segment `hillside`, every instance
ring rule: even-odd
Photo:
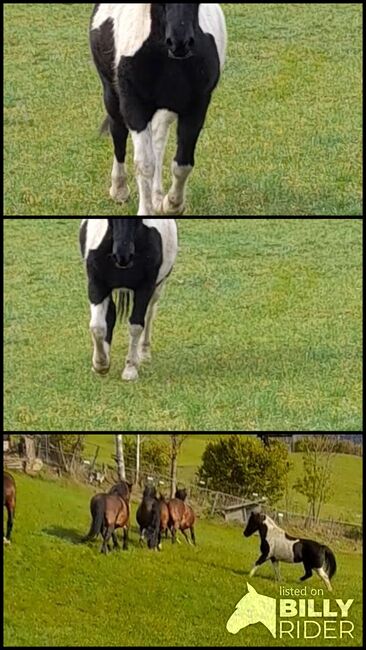
[[[332,495],[328,503],[323,508],[322,517],[357,523],[361,523],[362,505],[362,458],[350,455],[338,454],[334,462],[334,475]],[[201,462],[202,455],[209,440],[221,437],[217,434],[191,434],[184,443],[179,460],[178,478],[183,482],[188,483],[193,480],[197,469]],[[293,512],[307,512],[306,500],[303,496],[293,491],[292,487],[302,470],[302,454],[290,454],[292,467],[289,477],[289,492],[288,501],[284,500],[278,505]],[[114,451],[114,436],[110,434],[88,434],[88,442],[101,446],[101,458],[109,462]],[[339,482],[341,476],[341,489]]]
[[[251,565],[258,555],[258,539],[244,540],[240,529],[200,520],[197,525],[197,549],[185,545],[173,547],[170,542],[164,542],[164,552],[155,554],[139,548],[136,530],[132,530],[130,550],[113,554],[106,558],[99,554],[100,543],[82,545],[79,541],[89,528],[89,500],[92,493],[89,488],[30,478],[23,475],[16,477],[18,488],[18,506],[12,546],[4,549],[4,632],[5,646],[76,646],[91,646],[198,645],[239,647],[248,646],[293,646],[293,641],[274,640],[262,625],[249,628],[234,638],[226,632],[226,622],[247,589],[246,585]],[[362,559],[355,548],[343,553],[332,542],[339,566],[337,576],[334,580],[334,597],[355,599],[353,618],[356,624],[355,644],[361,644],[362,598]],[[274,597],[278,595],[278,587],[272,579],[272,567],[265,567],[252,582],[261,593]],[[284,564],[282,571],[285,586],[298,586],[302,567]],[[319,578],[313,578],[309,586],[320,587]],[[309,641],[299,641],[299,645],[309,645]]]

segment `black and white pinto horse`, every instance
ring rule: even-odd
[[[296,563],[303,563],[305,568],[305,575],[301,578],[302,582],[312,577],[314,569],[323,580],[329,591],[333,591],[330,581],[335,574],[337,568],[335,556],[329,548],[314,541],[303,539],[297,539],[288,535],[285,531],[278,527],[272,519],[263,513],[254,511],[251,515],[244,533],[244,537],[249,537],[258,531],[261,539],[261,555],[255,564],[250,574],[252,578],[262,564],[270,560],[273,564],[277,580],[281,579],[280,575],[279,562]]]
[[[178,246],[177,226],[174,219],[114,218],[116,219],[82,219],[80,234],[81,251],[86,264],[91,315],[90,329],[94,345],[93,370],[99,374],[107,374],[110,368],[110,349],[117,316],[117,310],[113,295],[113,290],[119,290],[119,305],[121,316],[126,312],[129,295],[133,293],[133,304],[130,319],[130,346],[122,378],[127,381],[137,380],[140,361],[150,359],[151,337],[152,326],[156,307],[166,280],[172,271],[177,256]]]
[[[126,144],[129,131],[133,139],[136,173],[140,199],[138,215],[145,216],[156,214],[181,215],[185,208],[186,183],[193,168],[196,145],[204,123],[213,92],[218,83],[226,54],[227,37],[225,19],[219,4],[198,3],[97,3],[92,14],[90,37],[92,54],[103,85],[105,106],[108,114],[109,129],[113,140],[115,153],[110,194],[116,202],[125,202],[129,196],[125,166]],[[173,183],[168,195],[164,197],[162,181],[163,161],[170,125],[178,117],[178,148],[172,167]]]

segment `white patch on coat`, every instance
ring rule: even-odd
[[[171,271],[175,263],[178,252],[178,234],[176,221],[173,219],[143,219],[144,225],[150,228],[155,228],[160,233],[163,247],[163,262],[158,274],[157,284],[161,282]]]
[[[285,531],[279,528],[270,517],[267,516],[264,522],[268,529],[266,540],[269,545],[270,549],[268,556],[270,558],[273,556],[278,561],[283,561],[289,563],[294,563],[294,545],[300,541],[299,539],[295,540],[291,540],[287,539]]]
[[[223,69],[226,60],[227,40],[227,33],[225,17],[220,5],[216,3],[201,3],[199,9],[199,24],[203,32],[211,34],[214,37],[219,56],[221,69]]]
[[[99,29],[108,19],[112,19],[114,24],[115,43],[116,51],[116,68],[122,56],[131,57],[135,55],[140,49],[149,36],[151,31],[151,3],[102,3],[98,9],[93,19],[92,25],[92,29]]]
[[[85,256],[86,260],[90,251],[98,249],[102,242],[108,230],[108,219],[91,219],[85,220],[85,218],[82,222],[82,226],[88,220],[86,238]]]

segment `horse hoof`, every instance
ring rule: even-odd
[[[122,375],[122,379],[125,381],[129,382],[133,382],[138,380],[138,371],[136,367],[134,366],[127,366],[124,370]]]
[[[168,194],[164,199],[163,202],[162,209],[162,213],[166,215],[177,216],[182,216],[184,213],[185,209],[185,205],[184,203],[178,204],[178,205],[172,202]]]
[[[110,366],[96,366],[93,364],[92,368],[92,372],[95,374],[102,376],[106,376],[108,374],[110,370]]]
[[[129,186],[125,185],[121,187],[116,187],[112,186],[110,190],[110,198],[117,203],[124,203],[128,202],[130,195],[130,191]]]
[[[149,363],[152,361],[152,357],[151,350],[148,348],[145,349],[143,348],[140,353],[140,359],[142,363]]]
[[[3,539],[3,543],[6,545],[11,545],[11,541],[9,540],[5,537]]]

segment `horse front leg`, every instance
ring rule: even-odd
[[[160,110],[155,115],[152,121],[152,140],[155,159],[155,171],[153,183],[153,207],[156,214],[161,214],[163,209],[163,203],[164,197],[162,177],[163,169],[164,155],[169,134],[170,125],[175,121],[176,115],[168,111]]]
[[[136,381],[138,378],[138,371],[140,362],[139,349],[140,340],[145,326],[145,320],[148,306],[154,292],[154,288],[148,287],[148,288],[135,291],[134,300],[134,305],[130,321],[130,338],[129,351],[127,356],[125,368],[122,375],[123,380],[128,381]]]
[[[172,165],[173,182],[170,190],[163,202],[163,214],[170,215],[181,215],[184,213],[186,201],[186,184],[195,164],[194,155],[199,136],[203,127],[209,103],[209,98],[198,109],[194,115],[187,116],[179,118],[178,127],[178,148],[176,157]]]
[[[152,329],[153,323],[155,319],[156,315],[157,305],[163,291],[164,287],[164,283],[163,283],[157,287],[150,301],[147,311],[145,321],[145,326],[142,339],[142,343],[141,347],[140,354],[141,361],[146,362],[151,361],[151,351]]]
[[[262,555],[256,562],[250,573],[250,578],[254,577],[256,573],[260,566],[261,566],[270,559],[269,558],[267,555]]]
[[[91,303],[91,316],[90,329],[94,346],[92,369],[98,374],[104,375],[108,373],[110,368],[110,350],[113,336],[113,332],[116,320],[116,308],[112,296],[109,296],[100,303],[96,304]]]
[[[139,132],[135,131],[131,131],[134,147],[134,158],[136,171],[136,175],[139,192],[139,203],[138,216],[147,216],[154,215],[152,194],[153,186],[153,181],[155,170],[155,160],[152,142],[152,127],[150,122],[143,132]]]

